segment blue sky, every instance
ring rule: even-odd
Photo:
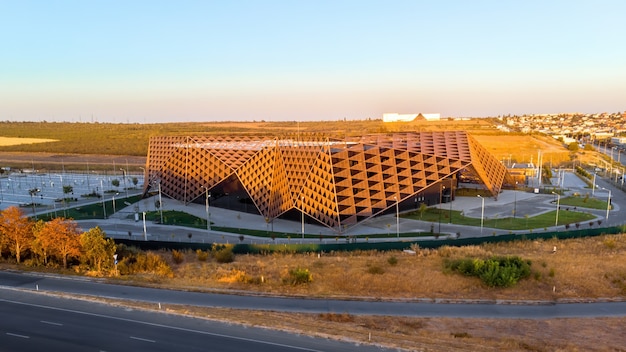
[[[505,114],[576,112],[614,112],[626,110],[626,1],[612,1],[312,1],[184,1],[122,1],[0,0],[0,120],[25,121],[84,121],[117,122],[151,122],[253,120],[322,120],[380,118],[384,112],[438,112],[445,116],[494,116]]]

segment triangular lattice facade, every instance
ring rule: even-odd
[[[293,209],[303,212],[324,225],[339,230],[380,214],[397,203],[414,196],[458,172],[467,169],[482,180],[494,197],[499,193],[504,182],[511,182],[506,168],[471,136],[461,131],[444,132],[423,132],[368,135],[341,140],[318,137],[279,138],[242,136],[238,137],[151,137],[146,170],[146,190],[155,182],[159,182],[164,193],[170,197],[186,203],[196,200],[209,190],[228,179],[237,179],[260,214],[267,219],[273,219]]]

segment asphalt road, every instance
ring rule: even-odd
[[[159,312],[127,309],[97,303],[60,298],[29,292],[8,290],[4,289],[0,301],[0,350],[5,351],[166,351],[279,351],[385,351],[375,346],[369,346],[309,337],[277,331],[221,323],[208,320],[187,317]]]
[[[157,307],[159,303],[163,305],[172,304],[182,304],[195,306],[291,312],[318,313],[345,313],[363,315],[426,317],[493,318],[521,318],[538,319],[580,317],[595,317],[626,316],[626,302],[566,303],[543,302],[528,304],[499,304],[492,302],[439,303],[423,301],[413,302],[354,301],[346,300],[316,299],[235,295],[179,291],[107,284],[101,281],[81,278],[71,278],[58,276],[0,271],[0,288],[4,293],[8,290],[49,291],[152,302]]]

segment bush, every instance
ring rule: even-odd
[[[385,270],[381,267],[376,265],[373,266],[369,266],[367,271],[369,274],[373,274],[378,275],[384,274]]]
[[[164,259],[164,258],[159,255],[152,252],[138,252],[122,259],[118,265],[118,270],[122,275],[137,274],[145,273],[171,277],[173,273],[170,267]]]
[[[196,249],[196,254],[198,262],[199,261],[203,261],[203,262],[207,261],[209,253],[207,251],[203,251],[199,249],[197,251]]]
[[[389,265],[393,266],[397,265],[398,261],[398,260],[395,256],[391,256],[387,261]]]
[[[176,250],[172,250],[172,257],[173,261],[177,264],[181,264],[184,260],[184,253],[180,251]]]
[[[312,275],[309,271],[308,269],[298,268],[289,271],[289,279],[291,284],[294,285],[306,284],[312,282],[313,280]]]
[[[479,277],[486,285],[493,287],[510,287],[516,284],[519,280],[530,276],[530,261],[525,261],[518,257],[493,257],[486,260],[475,258],[468,258],[451,261],[446,261],[446,267],[463,275]]]
[[[218,263],[230,263],[234,261],[234,255],[232,251],[232,246],[228,246],[222,245],[224,246],[215,246],[212,250],[212,254],[215,259]]]

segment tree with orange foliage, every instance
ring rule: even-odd
[[[10,252],[16,259],[17,263],[21,262],[22,255],[30,248],[34,238],[33,231],[33,223],[19,208],[12,206],[0,211],[0,243],[8,248]]]
[[[75,257],[79,257],[81,253],[80,234],[77,225],[74,221],[61,218],[56,218],[46,223],[38,230],[38,239],[41,239],[40,245],[43,252],[50,256],[54,256],[62,260],[64,268],[67,268],[68,259]]]

